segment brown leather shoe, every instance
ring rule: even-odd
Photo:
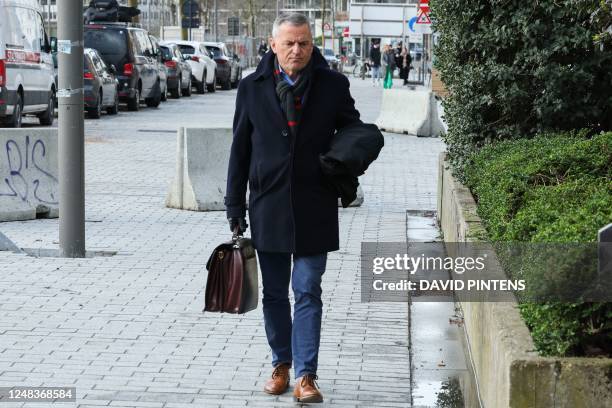
[[[274,395],[278,395],[282,394],[287,391],[289,386],[290,378],[289,372],[290,366],[289,364],[278,364],[274,369],[270,378],[266,382],[264,386],[264,392]]]
[[[319,377],[313,374],[307,374],[295,380],[296,382],[294,392],[294,399],[299,402],[310,403],[319,403],[323,402],[323,396],[319,390],[315,380]]]

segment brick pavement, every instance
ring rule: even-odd
[[[164,208],[164,199],[175,168],[175,135],[169,132],[179,125],[230,125],[235,94],[234,90],[168,102],[158,110],[150,110],[87,122],[87,249],[119,251],[116,256],[76,260],[32,257],[7,253],[0,253],[0,385],[77,386],[77,403],[53,404],[59,407],[150,407],[169,408],[192,407],[294,406],[290,393],[275,398],[260,392],[270,369],[270,352],[265,339],[261,308],[243,316],[203,314],[204,262],[215,244],[229,236],[226,220],[222,212],[198,213]],[[361,241],[400,241],[405,239],[405,209],[435,209],[436,159],[443,146],[441,140],[386,134],[386,145],[380,157],[362,180],[366,200],[361,208],[341,210],[341,250],[331,254],[323,281],[324,311],[318,381],[326,399],[324,406],[407,407],[410,395],[407,303],[365,304],[360,302],[359,258]],[[0,230],[23,248],[57,248],[58,220],[37,220],[0,224]],[[352,91],[365,120],[375,120],[382,90],[371,87],[369,82],[352,79]],[[23,406],[42,407],[41,403],[19,404],[3,403],[2,407]]]

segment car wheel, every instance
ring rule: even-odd
[[[161,101],[161,86],[159,82],[160,81],[158,81],[155,87],[154,94],[153,96],[145,99],[145,104],[149,107],[155,108],[159,106]]]
[[[196,83],[196,89],[198,94],[203,94],[205,93],[206,81],[206,72],[204,72],[202,79]]]
[[[99,119],[101,116],[102,107],[101,104],[101,93],[99,93],[97,98],[95,107],[91,108],[87,108],[88,117],[92,119]]]
[[[188,86],[184,89],[182,91],[183,96],[190,97],[192,94],[192,82],[190,77]]]
[[[128,110],[133,111],[138,111],[140,107],[140,93],[139,89],[136,89],[135,92],[134,97],[129,99],[127,104]]]
[[[116,89],[115,96],[115,97],[113,106],[107,108],[107,114],[112,115],[117,115],[119,110],[119,101],[118,92]]]
[[[13,128],[20,128],[22,124],[22,108],[23,102],[20,94],[18,93],[17,92],[17,97],[15,102],[15,106],[13,114],[10,118],[8,122],[6,122],[6,126]]]
[[[216,71],[213,77],[213,80],[211,84],[207,84],[207,88],[208,92],[215,92],[216,90],[216,84],[217,80],[216,75]]]
[[[178,83],[177,87],[170,90],[170,93],[173,98],[177,99],[181,97],[181,91],[182,77],[179,77],[178,79]]]
[[[52,92],[49,99],[48,104],[46,111],[38,116],[40,124],[44,126],[51,126],[54,120],[55,102],[55,94],[56,93]]]
[[[165,87],[161,94],[161,100],[162,102],[166,102],[168,100],[167,93],[168,95],[167,83]]]
[[[229,75],[228,77],[222,84],[222,90],[230,90],[231,88],[231,79]]]

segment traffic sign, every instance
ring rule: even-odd
[[[346,38],[350,37],[349,27],[345,27],[343,30],[342,35],[345,39]]]
[[[420,0],[417,12],[416,19],[416,24],[431,24],[431,20],[429,16],[430,10],[429,4],[429,0]]]

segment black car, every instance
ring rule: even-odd
[[[213,53],[214,59],[217,64],[217,83],[225,90],[237,87],[242,77],[242,69],[240,65],[238,56],[234,54],[230,56],[230,53],[224,43],[205,42],[204,44],[209,51]]]
[[[157,66],[160,77],[161,97],[161,101],[167,101],[168,86],[167,82],[168,70],[166,66],[163,62],[160,48],[159,41],[155,36],[149,35],[149,38],[152,44],[153,48],[153,53],[156,57],[157,61]]]
[[[187,61],[177,45],[173,43],[164,43],[160,45],[160,49],[162,60],[167,68],[168,72],[168,87],[171,95],[175,98],[180,98],[181,94],[184,96],[191,96],[192,83],[191,79],[192,73],[191,67]]]
[[[107,113],[111,115],[117,114],[119,109],[118,82],[115,76],[116,68],[112,64],[109,68],[94,49],[85,48],[84,51],[84,105],[89,117],[95,119],[100,118],[102,110],[106,109]]]
[[[84,26],[84,37],[85,47],[96,49],[107,65],[114,65],[117,70],[117,78],[119,82],[119,97],[121,102],[126,102],[129,110],[138,110],[140,103],[143,98],[148,107],[157,107],[161,103],[163,88],[162,79],[163,75],[160,71],[158,65],[159,56],[155,53],[153,45],[146,30],[130,26],[126,23],[92,23]]]

